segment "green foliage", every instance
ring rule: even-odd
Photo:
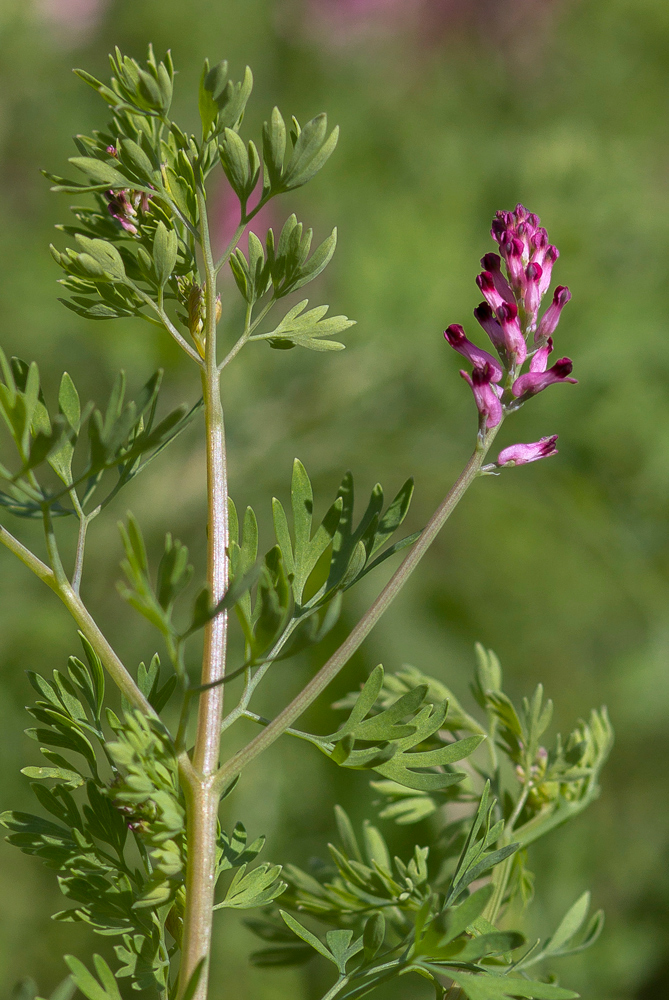
[[[60,383],[58,413],[51,416],[40,388],[38,368],[14,357],[9,364],[0,349],[0,366],[4,382],[0,380],[0,411],[11,433],[19,456],[20,468],[14,474],[0,464],[0,476],[8,482],[7,492],[0,493],[0,504],[19,516],[31,518],[43,516],[45,509],[58,516],[75,514],[78,518],[91,502],[106,471],[118,469],[118,480],[98,507],[104,506],[175,438],[181,433],[200,409],[200,403],[189,411],[185,406],[178,407],[161,420],[156,420],[159,393],[163,374],[159,369],[148,381],[134,400],[126,401],[126,380],[123,371],[118,376],[105,409],[99,410],[90,404],[82,409],[78,393],[70,376],[64,372]],[[39,484],[34,470],[48,462],[60,482],[56,486],[49,480]],[[66,506],[67,497],[74,502],[74,506]]]
[[[182,965],[181,983],[172,976],[189,922],[191,882],[185,874],[199,850],[193,811],[202,807],[214,860],[215,909],[266,909],[248,924],[269,946],[254,957],[261,966],[300,964],[316,952],[336,968],[338,979],[326,996],[359,997],[411,971],[429,980],[440,997],[446,979],[472,1000],[566,1000],[575,993],[526,977],[525,968],[588,948],[602,929],[601,913],[587,922],[588,894],[577,900],[548,941],[527,950],[521,933],[496,926],[514,899],[529,897],[526,846],[592,802],[612,738],[605,710],[594,713],[550,753],[540,744],[552,716],[540,686],[518,709],[503,691],[501,669],[493,654],[480,649],[474,693],[487,718],[484,725],[468,713],[443,684],[409,667],[387,679],[381,666],[343,703],[351,711],[340,729],[322,737],[285,726],[280,730],[314,745],[340,767],[375,771],[373,786],[386,799],[380,816],[409,825],[457,802],[457,815],[428,846],[415,845],[407,861],[392,856],[380,829],[366,820],[359,839],[343,809],[336,811],[340,842],[314,871],[256,862],[265,838],[249,843],[241,822],[228,834],[213,822],[226,768],[216,771],[220,732],[241,718],[272,726],[248,706],[269,665],[321,643],[338,621],[344,593],[371,570],[419,538],[420,531],[391,543],[408,512],[414,485],[409,479],[384,511],[384,493],[378,484],[359,523],[354,528],[354,488],[350,473],[315,531],[313,485],[297,459],[291,483],[292,525],[280,500],[272,501],[276,543],[258,563],[258,525],[249,506],[240,526],[235,505],[229,504],[229,587],[214,603],[228,576],[222,542],[209,546],[208,586],[201,586],[184,623],[174,619],[193,574],[187,549],[168,532],[155,574],[139,527],[132,515],[120,526],[125,555],[120,595],[162,634],[172,668],[164,679],[157,656],[138,667],[136,682],[103,638],[79,597],[87,523],[206,407],[209,469],[217,465],[218,540],[226,537],[219,373],[248,341],[266,340],[273,349],[341,350],[337,337],[353,322],[301,300],[268,332],[259,326],[277,302],[319,276],[335,254],[336,230],[312,251],[312,233],[291,214],[277,237],[249,235],[247,256],[236,246],[248,224],[270,199],[308,183],[332,154],[339,134],[321,113],[302,127],[293,117],[288,151],[285,120],[275,107],[258,144],[239,135],[253,83],[249,69],[240,83],[229,80],[227,62],[203,66],[198,103],[203,133],[199,141],[169,119],[175,73],[169,52],[159,64],[151,48],[144,64],[115,51],[110,87],[79,70],[112,110],[107,128],[75,139],[78,154],[69,161],[84,179],[77,182],[50,175],[56,191],[81,193],[89,203],[73,208],[74,225],[60,227],[74,246],[52,250],[71,311],[87,319],[141,318],[167,331],[203,373],[204,400],[156,419],[162,372],[156,372],[133,401],[127,402],[122,372],[104,409],[84,405],[69,374],[60,381],[57,414],[48,410],[36,365],[0,354],[0,413],[19,455],[16,471],[0,466],[7,487],[0,504],[24,517],[43,517],[52,575],[40,572],[97,642],[82,638],[87,664],[75,658],[51,680],[29,673],[39,699],[29,710],[39,726],[29,731],[49,765],[23,769],[47,818],[17,811],[0,816],[13,844],[55,870],[69,906],[54,919],[82,923],[115,940],[116,969],[94,954],[94,975],[77,957],[65,957],[71,974],[52,1000],[68,1000],[74,986],[90,1000],[121,1000],[117,979],[160,999],[201,997],[206,960]],[[218,263],[213,260],[206,209],[206,177],[219,166],[239,205],[239,227]],[[228,261],[246,310],[237,344],[219,361],[214,336],[223,312],[215,277]],[[227,717],[200,711],[195,749],[189,752],[190,705],[195,698],[218,699],[218,685],[245,674],[243,695]],[[66,579],[50,517],[70,513],[80,521],[74,573]],[[244,637],[244,662],[225,673],[220,624],[234,607]],[[185,642],[200,628],[207,628],[202,683],[195,687],[185,668]],[[125,692],[118,715],[105,699],[104,662]],[[159,714],[180,688],[179,729],[174,737]],[[91,503],[107,471],[117,468],[119,479],[95,508]],[[31,983],[21,987],[21,1000],[34,1000]],[[14,547],[29,564],[35,557],[13,540]],[[305,926],[293,913],[327,928]]]
[[[454,906],[463,891],[465,874],[476,880],[486,869],[474,849],[482,825],[496,804],[489,801],[486,787],[455,875],[445,887],[428,867],[429,848],[415,848],[414,857],[407,863],[396,857],[392,863],[385,840],[376,828],[365,822],[361,845],[346,814],[338,806],[336,818],[342,846],[329,845],[334,868],[321,865],[312,875],[290,865],[284,872],[289,887],[282,898],[281,918],[294,936],[287,936],[270,910],[262,919],[247,920],[248,927],[271,946],[253,954],[252,959],[259,966],[301,964],[311,955],[304,945],[336,966],[340,979],[332,995],[360,998],[391,979],[413,972],[429,978],[441,993],[444,976],[460,986],[470,1000],[534,996],[538,1000],[565,1000],[577,994],[549,984],[515,976],[523,961],[512,956],[524,946],[525,938],[516,931],[499,931],[482,916],[492,897],[492,884],[479,889]],[[324,940],[291,915],[291,909],[337,929],[326,932]],[[577,914],[564,932],[558,928],[555,939],[576,933],[584,917]],[[490,857],[491,866],[503,859]]]

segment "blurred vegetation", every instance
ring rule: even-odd
[[[352,467],[362,490],[378,480],[392,492],[413,472],[417,485],[411,528],[423,524],[467,457],[476,427],[472,400],[440,333],[451,321],[473,326],[478,258],[493,247],[488,234],[493,211],[522,201],[543,220],[562,255],[553,274],[574,293],[558,331],[558,354],[573,357],[579,386],[545,394],[505,427],[503,444],[560,432],[560,457],[477,484],[396,606],[333,688],[331,701],[359,682],[380,659],[390,671],[408,662],[440,677],[466,699],[475,639],[497,649],[515,695],[543,680],[563,730],[592,706],[607,703],[618,737],[600,801],[571,827],[555,834],[533,856],[538,875],[535,922],[548,929],[587,886],[608,917],[599,945],[560,967],[561,980],[592,1000],[649,1000],[669,995],[669,780],[667,770],[669,595],[669,361],[666,272],[669,255],[669,6],[662,0],[430,0],[403,3],[336,0],[4,0],[0,6],[0,223],[2,228],[1,339],[6,350],[38,361],[51,390],[63,368],[98,399],[121,365],[138,386],[157,363],[166,366],[167,396],[195,400],[193,374],[166,337],[130,323],[86,324],[57,303],[56,269],[47,250],[55,222],[67,220],[67,198],[51,195],[37,168],[60,171],[73,149],[70,136],[104,124],[104,106],[68,71],[78,64],[100,77],[113,44],[139,57],[151,39],[159,53],[171,46],[179,72],[176,118],[195,127],[195,85],[204,57],[229,59],[236,74],[249,62],[257,80],[249,117],[258,126],[274,104],[304,119],[324,109],[343,130],[339,148],[321,177],[292,203],[321,239],[338,224],[340,248],[319,290],[335,311],[357,318],[345,352],[331,356],[248,347],[224,380],[236,503],[253,503],[268,528],[270,495],[286,496],[294,454],[305,462],[325,506],[344,470]],[[122,506],[93,525],[84,589],[122,655],[132,663],[151,655],[150,637],[114,594],[121,548],[114,522],[130,506],[155,544],[169,528],[187,542],[200,566],[204,550],[203,455],[193,434],[126,492]],[[287,742],[250,771],[230,807],[253,834],[268,832],[268,858],[304,863],[332,835],[332,803],[339,800],[356,818],[373,810],[368,784]],[[73,627],[55,599],[5,553],[0,561],[0,799],[3,807],[25,808],[30,794],[18,770],[33,749],[25,736],[26,668],[49,671],[78,649]],[[19,975],[32,974],[45,992],[63,977],[62,952],[86,955],[87,937],[48,918],[61,905],[53,874],[3,844],[0,848],[0,979],[6,996]],[[254,940],[235,920],[220,920],[212,976],[225,995],[272,1000],[319,997],[320,970],[254,971],[245,962]],[[279,668],[259,710],[272,712],[316,665],[304,662]],[[398,850],[417,832],[383,826]],[[240,319],[231,289],[224,316],[233,327]],[[422,985],[404,980],[402,997],[424,997]],[[335,718],[324,703],[313,722],[331,728]],[[227,200],[223,186],[215,196],[224,229]],[[340,629],[351,625],[356,608],[350,604]],[[372,578],[358,608],[379,582]]]

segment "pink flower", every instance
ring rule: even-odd
[[[512,466],[525,464],[557,454],[556,443],[558,435],[543,437],[538,442],[528,443],[520,443],[507,447],[500,452],[497,461],[497,466]]]
[[[543,372],[530,372],[516,379],[512,388],[513,395],[524,400],[538,393],[551,384],[561,382],[577,383],[577,380],[569,377],[573,366],[570,358],[561,358],[551,368]]]
[[[522,365],[527,355],[527,348],[518,317],[518,310],[516,304],[503,302],[498,308],[496,312],[497,319],[502,329],[506,349],[517,365]]]
[[[530,262],[525,269],[523,288],[524,307],[528,317],[529,322],[531,329],[536,327],[538,310],[541,302],[540,283],[542,278],[543,272],[542,266],[535,262]]]
[[[105,194],[110,214],[115,220],[119,222],[122,228],[133,235],[137,235],[139,222],[138,211],[143,214],[148,211],[151,195],[130,189],[122,189],[116,192],[110,190]]]
[[[534,353],[530,361],[529,371],[533,373],[538,372],[542,373],[546,371],[548,358],[553,350],[553,341],[549,336],[547,343],[541,348]]]
[[[492,371],[491,381],[496,383],[502,380],[503,370],[498,360],[487,352],[479,348],[466,337],[463,327],[452,323],[444,333],[444,336],[451,347],[472,363],[473,366],[482,368],[487,364],[491,367]]]
[[[549,337],[553,334],[558,324],[563,307],[571,300],[571,294],[569,288],[565,286],[557,286],[554,293],[553,300],[541,320],[535,336],[535,344],[542,344]]]
[[[493,310],[487,302],[482,302],[474,311],[474,315],[477,320],[489,337],[491,341],[500,354],[505,358],[506,352],[506,344],[502,327],[494,316]]]
[[[499,294],[504,301],[511,302],[515,302],[513,292],[507,280],[503,275],[501,271],[501,259],[498,254],[491,252],[484,255],[480,262],[485,271],[489,273]]]
[[[502,406],[495,387],[491,384],[494,372],[490,364],[486,363],[483,367],[475,366],[471,376],[465,371],[461,370],[460,374],[471,387],[479,413],[483,419],[485,427],[494,428],[502,421]]]

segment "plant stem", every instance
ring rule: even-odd
[[[216,682],[224,678],[227,640],[227,611],[223,610],[208,623],[205,632],[201,685],[211,685],[200,695],[195,743],[191,767],[180,767],[186,798],[188,839],[186,882],[186,898],[178,997],[182,997],[199,962],[209,956],[212,930],[217,820],[220,787],[214,777],[218,769],[224,685]],[[204,193],[198,189],[198,199],[205,278],[206,334],[205,362],[202,377],[206,432],[208,519],[208,557],[207,578],[214,606],[223,598],[228,585],[228,494],[224,426],[216,345],[216,270],[212,255]],[[205,1000],[207,993],[208,967],[204,968],[192,1000]]]
[[[503,902],[511,873],[514,855],[510,855],[494,868],[491,881],[493,886],[493,893],[483,913],[484,918],[494,924],[497,918]],[[531,780],[528,775],[522,792],[510,817],[506,824],[498,846],[505,846],[514,842],[513,832],[515,824],[521,814],[528,797],[531,787]]]
[[[124,696],[144,714],[155,717],[156,713],[137,686],[134,680],[103,634],[78,595],[67,580],[59,583],[55,573],[8,531],[0,525],[0,541],[22,561],[31,571],[57,594],[66,606],[82,633],[88,640],[108,672]]]
[[[479,472],[500,425],[478,440],[476,449],[459,477],[422,532],[420,536],[390,580],[344,642],[306,686],[274,720],[246,746],[221,767],[217,780],[222,787],[228,784],[252,760],[271,745],[312,703],[330,683],[356,651],[400,591]]]

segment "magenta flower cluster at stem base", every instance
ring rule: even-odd
[[[449,326],[444,335],[449,344],[472,365],[472,372],[460,371],[461,375],[471,387],[479,414],[479,431],[482,436],[499,425],[505,415],[553,383],[576,382],[571,376],[573,362],[564,356],[548,368],[548,360],[553,351],[553,337],[563,309],[572,296],[566,286],[557,286],[550,304],[540,318],[541,303],[550,286],[553,266],[560,254],[550,241],[538,217],[520,204],[511,212],[498,211],[492,223],[491,235],[499,247],[499,253],[488,253],[480,260],[483,270],[475,279],[484,299],[474,310],[474,316],[489,338],[497,356],[482,349],[468,339],[462,326],[455,324]],[[523,464],[556,454],[555,435],[531,444],[519,444],[503,450],[498,459],[498,465]],[[529,360],[528,371],[522,369]]]

